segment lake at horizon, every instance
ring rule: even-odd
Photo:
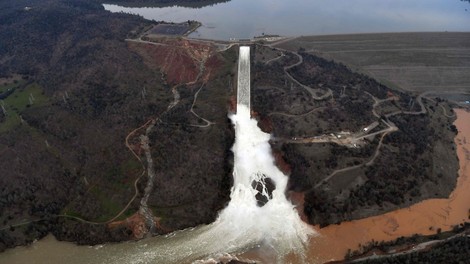
[[[310,0],[234,0],[197,8],[176,6],[166,7],[124,7],[112,4],[103,4],[104,8],[112,12],[126,12],[140,15],[147,19],[159,21],[176,22],[183,22],[189,20],[196,20],[202,23],[201,27],[191,34],[190,37],[208,39],[227,40],[231,38],[250,38],[264,34],[276,34],[284,36],[317,35],[361,33],[416,32],[457,31],[464,32],[470,31],[470,3],[458,0],[336,0],[332,1]]]

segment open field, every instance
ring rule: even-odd
[[[27,108],[32,108],[43,105],[47,102],[47,98],[43,93],[42,89],[39,85],[35,83],[29,84],[24,81],[21,81],[16,84],[12,84],[0,86],[0,92],[5,91],[9,89],[15,89],[12,94],[8,96],[0,102],[0,114],[2,117],[0,124],[0,133],[7,131],[13,128],[18,125],[22,122],[21,113]]]
[[[470,43],[470,33],[400,33],[378,34],[336,35],[299,37],[287,42],[280,43],[277,47],[295,51],[303,49],[309,53],[317,55],[343,63],[353,69],[367,74],[388,85],[405,90],[419,93],[427,91],[445,92],[470,92]]]

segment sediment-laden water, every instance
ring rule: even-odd
[[[231,191],[231,202],[220,214],[215,222],[208,225],[176,232],[163,237],[156,237],[134,242],[91,247],[79,246],[47,240],[62,248],[60,251],[42,248],[42,245],[34,245],[28,249],[11,250],[0,256],[0,261],[11,264],[32,262],[39,263],[107,263],[111,264],[124,263],[166,263],[189,263],[200,260],[217,259],[228,253],[235,254],[243,252],[249,249],[261,247],[274,252],[274,259],[281,263],[287,254],[292,253],[303,256],[310,236],[315,234],[313,229],[303,222],[292,204],[286,198],[285,194],[288,178],[276,167],[269,142],[270,135],[262,132],[257,125],[257,121],[251,118],[250,109],[250,47],[240,47],[238,85],[237,113],[230,116],[235,128],[236,138],[233,148],[234,156],[234,185]],[[265,182],[272,182],[269,188]],[[264,201],[261,205],[259,199]]]

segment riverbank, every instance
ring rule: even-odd
[[[315,227],[320,236],[311,240],[307,255],[310,262],[319,263],[343,259],[349,249],[355,250],[372,241],[391,241],[403,236],[411,236],[415,234],[426,235],[435,234],[439,228],[442,231],[449,231],[456,225],[469,221],[470,181],[470,132],[470,112],[462,109],[454,109],[457,116],[455,124],[459,132],[455,139],[460,166],[459,175],[456,188],[447,199],[431,199],[423,201],[410,207],[398,210],[382,215],[349,222],[345,222],[338,225],[331,225],[322,229]]]

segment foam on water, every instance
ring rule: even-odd
[[[257,125],[256,120],[250,118],[250,110],[243,105],[238,105],[237,114],[231,117],[236,133],[236,139],[233,149],[235,162],[234,171],[234,185],[231,196],[231,201],[227,208],[220,213],[219,222],[232,225],[235,236],[239,234],[254,243],[260,243],[268,245],[277,251],[278,255],[282,256],[293,250],[301,252],[309,237],[313,232],[300,218],[293,205],[286,199],[285,192],[288,178],[276,167],[269,143],[270,135],[261,131]],[[263,207],[259,207],[255,197],[258,191],[251,187],[254,180],[263,184],[263,179],[269,178],[274,182],[275,188],[272,192],[272,197]]]
[[[251,118],[250,109],[250,77],[249,73],[250,65],[250,47],[240,47],[238,84],[237,113],[230,117],[234,125],[236,138],[232,150],[234,154],[234,185],[231,191],[231,200],[228,206],[220,214],[217,220],[196,238],[204,246],[205,256],[225,252],[233,253],[247,248],[262,244],[275,250],[280,259],[289,252],[294,251],[301,254],[310,236],[313,235],[313,230],[301,220],[293,205],[287,200],[285,194],[288,178],[276,167],[269,142],[270,135],[261,131],[256,120]],[[256,196],[258,192],[253,186],[253,181],[262,185],[262,194],[269,200],[266,204],[260,207],[257,202]],[[271,197],[267,193],[267,188],[264,181],[269,177],[275,186]]]
[[[278,258],[278,262],[282,262],[282,257],[293,251],[298,254],[302,254],[310,236],[314,234],[313,230],[301,220],[293,205],[287,200],[285,194],[288,177],[276,167],[269,142],[270,135],[261,131],[256,120],[251,118],[250,107],[249,47],[241,47],[239,69],[239,85],[237,113],[230,116],[234,125],[236,138],[232,149],[234,154],[234,185],[231,190],[231,201],[212,224],[175,232],[164,237],[156,237],[142,240],[137,243],[108,244],[101,248],[85,254],[81,257],[82,263],[109,263],[187,263],[204,259],[212,261],[225,253],[237,254],[254,247],[262,246],[273,250]],[[256,197],[260,192],[266,198],[267,202],[260,206]],[[265,185],[268,177],[274,188]]]

